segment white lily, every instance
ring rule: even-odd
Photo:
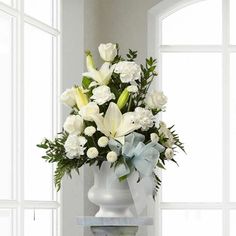
[[[103,134],[110,138],[116,139],[117,140],[123,144],[124,144],[124,136],[134,131],[135,130],[140,128],[140,127],[135,121],[135,119],[134,112],[128,112],[124,114],[122,114],[120,110],[116,104],[112,102],[111,101],[104,117],[100,114],[93,116],[93,120],[94,120],[97,126],[97,130],[101,131]]]
[[[115,66],[111,66],[111,63],[109,62],[105,62],[101,67],[99,70],[95,70],[97,69],[95,68],[92,56],[90,52],[87,52],[87,56],[86,61],[88,72],[83,73],[83,77],[84,76],[91,78],[97,82],[97,84],[102,85],[107,85],[109,82],[111,78],[111,76],[114,70]]]

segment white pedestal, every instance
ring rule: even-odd
[[[135,236],[138,231],[139,226],[144,226],[153,225],[153,219],[148,217],[129,217],[125,218],[115,217],[110,218],[104,217],[77,217],[77,224],[84,227],[90,227],[92,232],[96,236]]]

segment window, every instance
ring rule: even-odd
[[[60,91],[60,73],[59,69],[60,55],[60,10],[59,1],[55,0],[0,0],[0,61],[1,67],[0,71],[1,85],[2,90],[0,96],[2,103],[0,120],[1,126],[0,142],[1,146],[0,197],[0,227],[1,235],[8,236],[60,236],[60,197],[55,191],[53,181],[53,168],[42,160],[40,151],[36,146],[44,135],[51,136],[58,132],[59,122],[59,113],[58,98]]]
[[[235,210],[236,204],[236,177],[235,173],[236,161],[236,153],[234,147],[236,140],[236,98],[235,94],[236,82],[236,27],[235,0],[206,0],[202,1],[178,0],[164,0],[149,11],[149,53],[153,55],[153,48],[159,61],[159,82],[158,86],[163,88],[169,99],[167,111],[164,115],[170,126],[174,120],[177,129],[185,143],[187,155],[179,153],[178,158],[180,169],[169,163],[166,171],[162,171],[163,188],[159,193],[159,201],[156,205],[157,218],[156,235],[162,236],[187,235],[195,236],[199,235],[204,236],[210,235],[219,236],[233,236],[236,232],[235,224],[236,216]]]

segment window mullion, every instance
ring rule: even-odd
[[[221,202],[183,202],[161,202],[160,207],[162,209],[178,209],[185,210],[190,209],[188,210],[195,209],[232,209],[236,209],[236,202],[229,203],[225,204]]]
[[[166,53],[170,52],[170,53],[174,52],[183,53],[187,52],[188,53],[192,52],[201,53],[217,53],[222,52],[224,48],[223,47],[222,45],[161,45],[161,49],[160,47],[161,52],[165,52]]]
[[[24,21],[29,24],[38,28],[41,30],[53,35],[54,36],[58,36],[60,32],[57,29],[53,28],[50,26],[34,18],[24,14]]]
[[[19,0],[17,8],[14,8],[5,4],[0,2],[0,11],[2,11],[12,16],[17,17],[17,16],[22,14],[24,21],[46,32],[55,36],[58,36],[60,33],[58,29],[57,28],[57,21],[54,19],[55,23],[55,28],[53,24],[53,27],[44,23],[39,20],[35,19],[35,18],[25,14],[20,10],[19,5],[20,0]],[[57,14],[55,13],[54,12],[55,17],[53,17],[55,18]],[[56,4],[55,2],[55,6],[56,8]]]
[[[18,14],[17,10],[13,8],[12,7],[5,4],[1,2],[0,3],[0,10],[12,16],[15,16],[15,18]]]
[[[230,214],[229,209],[227,206],[230,200],[229,198],[230,192],[230,184],[229,186],[230,180],[230,152],[229,154],[230,146],[229,148],[230,142],[230,85],[230,53],[229,49],[230,41],[230,17],[229,15],[230,11],[229,0],[222,0],[222,24],[223,56],[223,74],[222,78],[223,106],[223,135],[222,139],[223,145],[223,157],[222,161],[223,171],[223,187],[222,191],[223,203],[224,206],[223,211],[223,236],[230,236]]]
[[[24,236],[24,209],[22,203],[24,200],[24,142],[24,86],[24,15],[23,11],[24,7],[24,0],[18,0],[17,5],[17,9],[19,14],[17,16],[17,70],[17,88],[18,92],[17,95],[18,99],[17,108],[17,116],[18,114],[17,121],[18,119],[17,126],[17,142],[18,146],[17,151],[17,181],[18,179],[17,186],[17,201],[19,202],[17,216],[17,236]]]
[[[160,89],[161,91],[162,87],[162,56],[161,52],[162,38],[162,23],[160,19],[161,18],[158,18],[157,25],[158,28],[157,29],[158,34],[156,34],[156,38],[157,50],[156,50],[157,55],[154,56],[157,58],[158,58],[158,74],[159,78],[157,82],[156,80],[154,86]],[[156,224],[157,229],[156,230],[157,235],[162,235],[162,210],[160,206],[161,206],[162,198],[162,188],[160,188],[158,192],[157,200],[158,198],[158,200],[156,204],[156,215],[158,220]],[[158,174],[160,179],[162,180],[162,170],[160,170]],[[160,114],[160,120],[162,117],[161,116]]]

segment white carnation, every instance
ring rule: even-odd
[[[75,97],[75,89],[73,86],[71,89],[67,89],[61,94],[60,98],[63,103],[70,107],[76,106],[74,105],[76,104]]]
[[[173,149],[169,148],[168,147],[165,151],[165,157],[169,160],[171,160],[173,158],[174,154]]]
[[[165,122],[161,121],[160,120],[159,125],[160,131],[164,131],[163,132],[167,129],[167,126]]]
[[[98,146],[101,147],[106,147],[107,146],[109,141],[107,137],[105,136],[103,136],[99,138],[98,141]]]
[[[73,134],[78,135],[82,133],[84,128],[84,123],[82,117],[78,115],[72,115],[68,116],[63,126],[64,130],[70,134]]]
[[[96,131],[96,128],[93,126],[89,126],[85,128],[84,133],[84,134],[88,136],[92,136]]]
[[[138,87],[135,85],[131,85],[127,87],[128,92],[133,93],[137,93],[138,91]]]
[[[146,104],[149,108],[155,110],[153,109],[159,110],[163,108],[163,107],[167,102],[167,98],[164,94],[163,92],[154,90],[154,91],[150,92],[152,93],[147,94],[145,101]]]
[[[107,161],[112,163],[116,161],[117,159],[117,153],[113,151],[109,151],[111,152],[108,152],[107,157],[106,155]]]
[[[154,125],[154,119],[155,119],[151,111],[144,108],[138,107],[137,107],[134,112],[134,116],[135,116],[136,123],[138,123],[141,128],[142,131],[146,131]]]
[[[93,147],[92,147],[88,149],[87,152],[87,157],[91,159],[96,158],[98,155],[99,154],[97,148]]]
[[[76,157],[79,157],[80,155],[84,155],[84,151],[85,149],[84,145],[86,144],[87,140],[82,136],[73,135],[69,135],[64,145],[66,152],[68,158],[72,159]]]
[[[115,73],[120,74],[120,78],[123,83],[128,83],[137,80],[139,80],[141,76],[141,67],[134,62],[122,61],[118,63],[115,68]]]
[[[108,43],[106,44],[100,44],[98,48],[100,55],[103,60],[107,62],[112,62],[116,56],[117,55],[117,51],[116,44]]]
[[[89,121],[93,121],[93,120],[92,116],[94,115],[98,115],[99,113],[99,109],[98,105],[94,102],[91,102],[86,105],[80,108],[79,114],[81,115],[83,119]]]
[[[159,136],[155,133],[151,133],[150,138],[152,142],[159,142]]]
[[[93,96],[91,96],[91,100],[92,99],[99,105],[101,105],[113,99],[115,99],[115,95],[112,93],[111,92],[109,87],[105,85],[101,85],[103,86],[100,86],[92,90]]]

